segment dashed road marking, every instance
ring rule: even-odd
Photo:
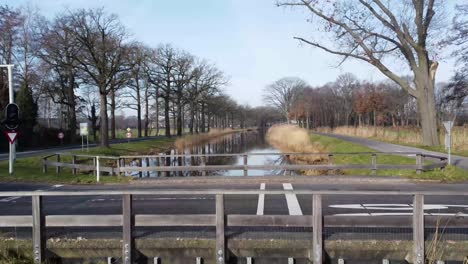
[[[257,210],[257,215],[263,215],[264,213],[264,206],[265,194],[259,194]],[[265,190],[265,183],[261,183],[260,188],[260,190]]]
[[[291,193],[286,193],[285,195],[288,209],[290,215],[303,215],[296,195]],[[293,188],[291,184],[289,183],[283,183],[283,186],[284,190],[293,190]]]
[[[10,202],[18,199],[22,197],[18,196],[11,196],[13,197],[8,197],[1,199],[0,198],[0,202]],[[54,185],[51,187],[55,188],[59,188],[65,185]],[[39,192],[45,191],[41,189],[39,189],[34,191]],[[46,190],[52,189],[53,188],[50,188]]]

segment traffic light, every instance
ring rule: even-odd
[[[18,105],[14,104],[15,103],[11,103],[7,105],[5,113],[5,119],[4,124],[7,129],[11,129],[12,130],[18,128],[20,122],[19,113],[19,109]]]

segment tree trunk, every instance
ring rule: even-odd
[[[145,90],[145,106],[144,129],[144,136],[147,137],[148,137],[148,133],[149,119],[149,103],[148,90],[148,86]]]
[[[101,99],[100,108],[100,118],[101,122],[100,123],[100,146],[105,147],[109,147],[108,129],[108,125],[107,104],[107,96],[104,92],[100,94]]]
[[[111,138],[114,139],[116,138],[116,132],[115,111],[116,106],[115,95],[115,90],[113,89],[111,89],[111,112]]]
[[[435,102],[434,92],[433,87],[426,90],[426,92],[421,92],[419,97],[417,98],[418,104],[419,114],[420,112],[419,118],[422,128],[423,144],[429,146],[439,146],[440,144],[437,129],[437,122]]]
[[[165,136],[170,137],[171,137],[170,124],[170,115],[169,117],[170,107],[169,103],[170,99],[169,96],[166,95],[164,98],[164,102],[165,106],[164,108],[165,122]]]
[[[179,92],[177,98],[177,135],[180,136],[182,135],[182,95],[181,93],[183,92]]]

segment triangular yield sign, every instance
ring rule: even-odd
[[[10,143],[11,144],[12,144],[16,141],[18,133],[16,132],[5,132],[6,135]]]

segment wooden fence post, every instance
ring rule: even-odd
[[[122,197],[122,207],[123,229],[123,241],[122,256],[123,264],[133,264],[133,258],[134,254],[133,249],[134,247],[133,240],[134,216],[132,210],[132,195],[128,194],[124,194]]]
[[[56,169],[56,173],[59,174],[60,174],[61,169],[60,165],[57,164]],[[61,160],[60,154],[57,154],[56,157],[56,161],[58,162],[62,161]]]
[[[371,159],[372,157],[372,175],[376,175],[377,173],[377,155],[374,153],[373,152]]]
[[[413,202],[413,264],[423,264],[425,260],[424,235],[424,196],[421,194],[415,194]]]
[[[200,157],[201,161],[201,166],[204,167],[206,166],[206,157],[204,156],[202,156]],[[202,170],[202,176],[206,176],[207,172],[206,170]]]
[[[145,157],[146,167],[150,167],[149,160],[149,159],[147,156],[146,159]],[[146,175],[146,177],[150,177],[150,172],[151,171],[147,170]]]
[[[45,233],[45,216],[43,212],[43,202],[42,197],[38,195],[34,195],[32,198],[32,207],[33,229],[32,231],[33,235],[33,249],[34,263],[42,263],[45,259],[45,250],[46,246]]]
[[[313,231],[312,256],[312,260],[314,264],[323,264],[323,243],[322,230],[323,226],[322,209],[322,198],[320,194],[313,194],[312,201],[312,209]]]
[[[249,165],[248,164],[248,157],[247,155],[243,155],[243,162],[244,168],[243,173],[244,176],[248,176],[248,171],[246,167],[245,166]]]
[[[43,160],[43,173],[47,173],[48,168],[47,167],[47,157],[44,157]]]
[[[421,174],[423,171],[424,160],[424,156],[420,153],[419,152],[416,156],[416,163],[417,167],[416,172],[417,174]]]
[[[76,155],[73,155],[72,158],[72,164],[75,165],[76,163]],[[72,174],[75,175],[77,174],[77,170],[74,166],[72,169]]]
[[[225,226],[224,203],[224,198],[223,194],[217,194],[216,197],[216,251],[216,263],[219,264],[225,264],[225,259],[226,255],[225,250]]]

